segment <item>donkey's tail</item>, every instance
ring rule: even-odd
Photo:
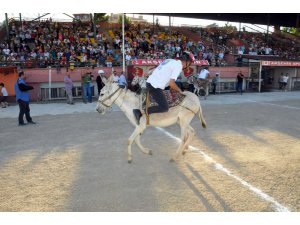
[[[199,105],[199,108],[198,115],[203,128],[206,128],[206,122],[204,117],[202,111],[201,105]]]

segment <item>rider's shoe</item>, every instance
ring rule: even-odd
[[[142,114],[139,109],[133,109],[133,113],[136,119],[138,126],[140,123],[140,119],[142,116]]]

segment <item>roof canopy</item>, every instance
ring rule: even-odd
[[[299,27],[300,13],[157,13],[153,14],[153,12],[151,15],[165,16],[178,17],[186,18],[205,19],[221,21],[239,22],[257,24],[265,25],[269,25],[276,26],[274,25],[289,27]],[[149,13],[140,13],[143,14],[151,14]]]

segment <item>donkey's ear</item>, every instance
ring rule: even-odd
[[[105,75],[101,75],[101,79],[104,84],[106,85],[106,82],[107,84],[108,79]]]
[[[114,75],[110,75],[108,79],[108,82],[112,83],[113,81]]]

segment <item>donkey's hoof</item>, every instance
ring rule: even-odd
[[[152,150],[149,150],[149,154],[148,152],[149,155],[153,155]]]
[[[129,161],[128,159],[128,163],[131,164],[132,162],[131,158]]]
[[[170,163],[175,162],[175,161],[172,157],[169,161]]]

